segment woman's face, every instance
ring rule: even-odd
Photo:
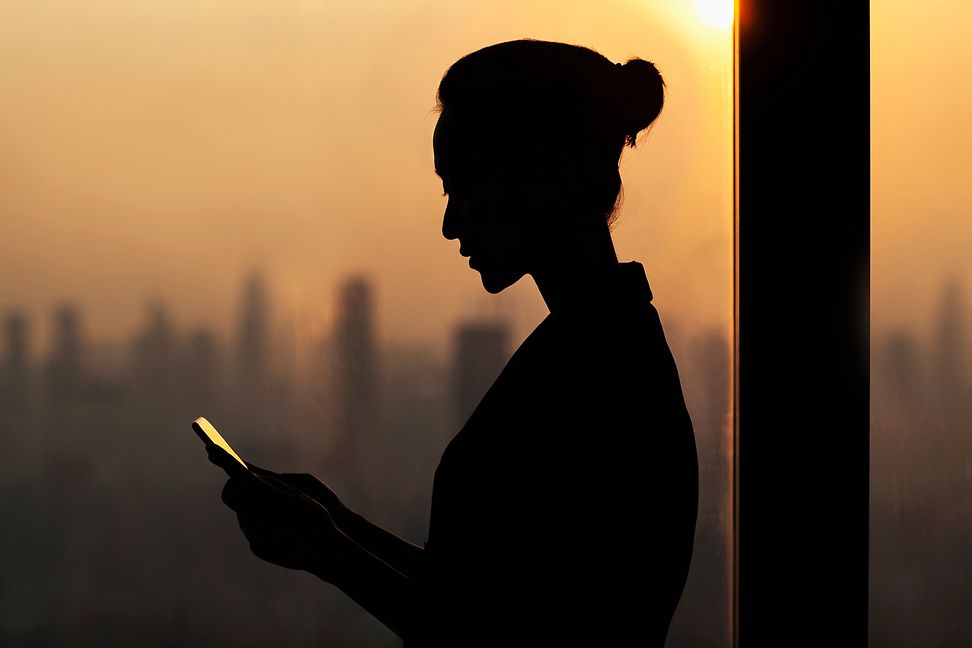
[[[487,155],[475,136],[460,132],[451,114],[445,109],[440,115],[433,137],[433,145],[436,171],[442,180],[448,199],[443,221],[443,237],[460,241],[459,254],[470,257],[469,266],[478,271],[486,291],[496,294],[513,284],[530,271],[532,252],[535,248],[537,214],[531,206],[530,192],[503,174],[503,165],[496,155]]]

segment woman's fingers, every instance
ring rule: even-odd
[[[251,463],[247,464],[249,471],[244,467],[223,449],[215,445],[209,444],[206,446],[208,457],[210,462],[224,469],[230,477],[240,476],[253,475],[266,479],[280,477],[277,473],[263,468]]]
[[[207,455],[209,460],[216,465],[222,467],[226,453],[216,446],[207,443],[206,447]]]
[[[291,484],[309,494],[316,495],[321,493],[321,489],[322,483],[312,475],[305,473],[286,473],[283,477]]]
[[[247,508],[247,500],[252,497],[252,493],[243,480],[235,478],[230,478],[225,484],[221,493],[221,498],[224,504],[231,509],[239,513]]]
[[[270,556],[266,553],[266,545],[267,541],[265,528],[250,515],[237,514],[238,523],[241,530],[247,539],[251,552],[258,557],[265,560],[269,560]]]
[[[272,505],[273,498],[281,496],[281,491],[261,478],[242,468],[238,473],[232,476],[225,484],[221,494],[222,501],[231,509],[238,512],[264,506]]]
[[[273,471],[268,470],[247,461],[247,464],[251,471],[260,476],[270,476],[277,477],[280,475]]]
[[[211,444],[206,445],[208,457],[210,462],[222,468],[231,477],[248,472],[246,468],[237,461],[228,453],[223,449],[218,446]]]
[[[238,524],[243,533],[248,537],[254,534],[254,529],[251,517],[241,513],[237,513],[237,518]]]
[[[305,473],[293,474],[295,473],[284,473],[279,476],[284,482],[304,493],[326,508],[334,506],[337,499],[335,493],[322,482],[312,475]]]

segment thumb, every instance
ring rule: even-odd
[[[249,469],[256,474],[261,476],[268,477],[280,477],[280,474],[270,470],[261,467],[256,465],[251,462],[247,462]]]
[[[284,473],[278,476],[288,484],[309,494],[317,495],[321,490],[321,483],[314,477],[307,473]]]
[[[313,475],[306,473],[285,473],[278,476],[286,483],[306,494],[314,499],[326,507],[332,508],[341,506],[340,500],[330,487]]]
[[[222,448],[213,444],[207,444],[206,448],[208,456],[210,462],[220,467],[231,477],[250,474],[250,472],[234,458]]]

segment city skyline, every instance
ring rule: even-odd
[[[103,645],[127,645],[142,625],[164,628],[155,638],[163,646],[202,639],[244,641],[274,635],[277,645],[301,645],[324,635],[335,645],[396,645],[397,638],[375,620],[361,617],[351,601],[323,582],[300,586],[291,576],[261,569],[245,553],[233,520],[217,506],[221,473],[210,465],[188,423],[204,414],[246,460],[275,470],[314,473],[328,482],[348,505],[419,545],[426,538],[432,482],[439,457],[507,361],[514,347],[508,327],[494,318],[465,318],[452,322],[444,361],[427,348],[380,344],[373,334],[380,291],[358,273],[349,273],[336,291],[341,297],[329,336],[309,341],[310,355],[301,356],[286,336],[271,342],[274,301],[268,284],[251,274],[241,278],[235,329],[227,335],[179,325],[178,310],[149,302],[141,324],[117,345],[124,359],[96,370],[87,361],[91,349],[83,331],[84,307],[59,307],[53,315],[59,334],[52,355],[26,360],[22,347],[31,334],[31,320],[6,311],[0,358],[0,476],[0,510],[12,529],[0,539],[3,555],[18,557],[0,589],[0,640],[63,644],[87,638]],[[716,327],[690,340],[671,334],[699,444],[701,490],[697,561],[671,634],[716,645],[726,637],[728,582],[726,514],[730,362],[728,338]],[[197,615],[198,596],[210,601],[207,616]],[[258,620],[245,612],[253,605],[269,611]]]

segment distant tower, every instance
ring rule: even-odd
[[[266,286],[262,275],[254,271],[245,282],[238,331],[235,377],[241,404],[254,402],[266,396],[266,391],[270,384],[269,367],[270,344],[269,325],[269,310]]]
[[[699,506],[693,563],[698,566],[692,577],[694,591],[698,593],[697,602],[711,610],[720,610],[726,614],[731,593],[730,561],[726,550],[731,546],[733,529],[730,516],[732,487],[730,465],[732,453],[731,399],[732,371],[731,341],[724,324],[708,327],[696,334],[683,336],[667,334],[668,339],[676,340],[685,345],[684,361],[678,363],[678,371],[696,439],[699,467]],[[705,613],[696,619],[693,633],[703,645],[718,644],[730,621],[727,615]],[[678,348],[673,341],[673,352]]]
[[[6,317],[5,327],[6,349],[3,365],[4,371],[3,379],[0,383],[0,398],[5,406],[19,408],[26,406],[29,397],[28,388],[30,379],[29,354],[29,340],[28,321],[26,315],[22,312],[13,312]]]
[[[140,395],[164,407],[168,405],[173,393],[175,378],[175,332],[165,307],[161,302],[149,303],[147,323],[134,342],[133,357],[135,380]]]
[[[331,459],[352,466],[359,466],[366,459],[364,443],[369,439],[369,434],[377,420],[378,397],[377,392],[377,359],[372,288],[368,279],[356,275],[345,281],[340,290],[337,316],[332,347],[333,352],[334,386],[337,393],[336,436]]]
[[[950,410],[962,404],[967,381],[965,349],[965,316],[961,285],[956,277],[951,277],[945,284],[936,326],[936,336],[933,343],[933,387],[936,392],[933,399],[940,407]]]
[[[713,469],[722,474],[725,470],[726,458],[729,454],[729,428],[731,374],[730,342],[724,331],[718,327],[712,327],[691,339],[688,361],[680,371],[682,382],[686,384],[685,397],[690,410],[696,435],[704,438],[699,441],[700,460],[703,469]]]
[[[204,327],[191,333],[183,348],[183,360],[180,372],[184,403],[199,411],[210,411],[215,408],[220,385],[220,359],[217,338],[214,332]]]
[[[899,420],[906,425],[915,420],[920,399],[922,384],[920,373],[919,358],[916,341],[907,331],[901,330],[890,335],[882,349],[882,354],[876,359],[880,362],[877,374],[874,378],[881,381],[882,393],[886,394],[887,402],[882,408],[881,415],[885,408],[893,412],[893,417]]]
[[[80,329],[80,316],[74,305],[66,304],[59,307],[54,313],[54,343],[47,367],[46,381],[48,396],[54,405],[77,399],[80,393],[83,378],[81,334]]]
[[[502,370],[509,357],[509,328],[505,323],[493,322],[473,322],[459,325],[455,328],[452,391],[453,413],[458,425],[463,425]]]

